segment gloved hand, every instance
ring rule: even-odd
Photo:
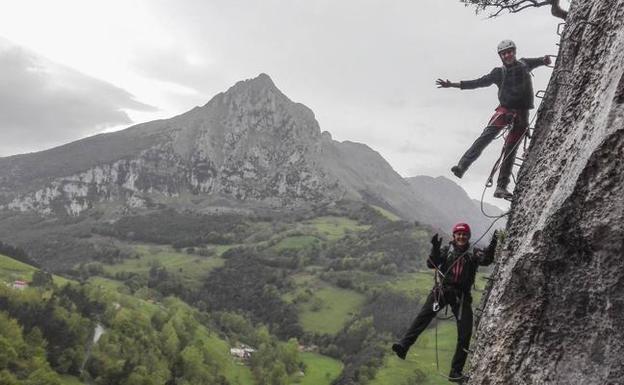
[[[427,261],[427,266],[430,268],[434,268],[438,269],[437,265],[440,263],[439,258],[440,260],[441,252],[440,248],[442,240],[437,233],[431,239],[432,248]]]
[[[490,250],[494,250],[496,248],[498,240],[498,230],[495,230],[492,235],[489,245]]]
[[[545,55],[543,59],[544,64],[546,65],[550,65],[552,61],[551,62],[550,55]]]
[[[436,257],[440,255],[440,249],[442,241],[442,239],[438,236],[437,232],[432,238],[431,241],[432,247],[432,251],[431,255]]]
[[[448,88],[452,86],[452,82],[447,79],[448,80],[438,79],[437,78],[436,83],[438,86],[438,88]]]

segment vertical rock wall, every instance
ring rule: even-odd
[[[508,240],[501,255],[494,282],[476,335],[470,384],[624,384],[624,0],[577,0],[572,3],[563,34],[555,69],[539,113],[530,153],[521,170],[508,226]]]

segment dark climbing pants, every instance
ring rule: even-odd
[[[438,311],[433,311],[433,306],[436,296],[433,290],[429,295],[420,312],[416,317],[402,339],[399,343],[407,349],[414,344],[418,337],[426,328],[440,310],[449,305],[456,319],[457,327],[457,342],[455,352],[451,364],[452,370],[457,373],[461,373],[465,364],[471,336],[472,332],[473,316],[471,305],[472,299],[470,292],[462,292],[458,290],[449,289],[445,289],[438,299],[439,303],[439,307]]]
[[[462,169],[467,170],[473,162],[477,159],[488,144],[500,134],[501,130],[505,128],[513,118],[513,128],[507,135],[504,145],[503,153],[504,157],[500,167],[497,186],[506,188],[509,183],[512,169],[514,164],[519,143],[523,136],[528,125],[529,110],[513,110],[502,107],[498,107],[487,126],[482,133],[465,153],[461,158],[458,164]]]

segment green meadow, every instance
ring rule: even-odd
[[[306,366],[305,375],[301,380],[300,385],[330,385],[332,381],[339,376],[343,368],[342,362],[316,353],[304,352],[299,354]]]
[[[4,281],[6,283],[11,283],[17,280],[31,281],[33,273],[38,270],[37,268],[0,254],[0,281]],[[54,284],[63,285],[72,281],[57,275],[53,275]]]

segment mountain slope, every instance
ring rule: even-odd
[[[435,178],[427,176],[414,176],[406,179],[414,193],[422,199],[427,206],[436,208],[442,217],[445,223],[456,223],[462,221],[469,223],[475,236],[481,236],[488,228],[491,224],[493,220],[484,216],[481,210],[481,202],[470,198],[466,192],[458,185],[449,179],[442,176]],[[484,203],[484,212],[491,216],[497,216],[504,213],[501,209],[495,206]],[[494,228],[504,227],[505,223],[504,217],[495,224]]]
[[[322,205],[344,199],[368,201],[391,210],[408,219],[414,219],[437,226],[446,226],[439,213],[413,194],[408,185],[379,154],[362,144],[334,141],[328,133],[322,133],[312,111],[303,105],[293,102],[278,90],[267,75],[261,74],[257,78],[239,82],[226,92],[218,94],[202,107],[197,107],[174,118],[141,124],[119,132],[99,135],[46,151],[0,159],[0,202],[5,209],[34,212],[45,215],[56,214],[77,215],[102,203],[111,203],[130,208],[148,207],[156,203],[188,202],[187,195],[201,197],[204,203],[198,207],[221,205],[277,208]]]

